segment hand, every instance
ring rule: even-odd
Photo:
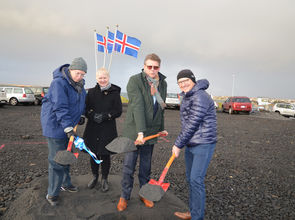
[[[82,114],[78,123],[79,125],[83,125],[85,122],[85,116],[83,115]]]
[[[65,132],[68,138],[70,139],[71,136],[77,137],[77,134],[74,132],[73,127],[68,127],[64,129]]]
[[[172,153],[175,154],[176,159],[179,155],[181,150],[180,148],[179,148],[175,145],[172,147]]]
[[[162,130],[164,131],[159,132],[160,136],[164,137],[168,135],[168,132],[166,130]]]
[[[137,134],[139,135],[138,136],[135,142],[136,145],[143,145],[145,143],[144,136],[142,132],[141,132]]]
[[[109,119],[108,115],[104,113],[95,113],[93,117],[93,119],[95,122],[99,124],[104,121],[108,119]]]

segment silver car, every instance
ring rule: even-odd
[[[8,102],[12,105],[14,106],[18,104],[19,103],[25,103],[34,104],[35,98],[34,94],[30,88],[24,87],[18,87],[2,86],[4,87],[0,87],[0,91],[2,91],[2,90],[6,92],[6,102]]]
[[[0,106],[4,105],[7,101],[6,100],[6,92],[4,90],[0,90]]]
[[[287,103],[276,103],[273,107],[273,111],[278,113],[286,117],[295,117],[295,106],[291,104]]]

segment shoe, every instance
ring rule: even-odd
[[[154,202],[146,199],[142,197],[140,197],[140,200],[144,203],[146,207],[151,208],[154,206]]]
[[[120,199],[117,205],[117,209],[119,212],[124,211],[127,207],[127,200],[121,197],[120,198]]]
[[[97,183],[98,179],[98,176],[97,175],[93,175],[93,179],[89,182],[87,186],[88,186],[89,189],[93,189]]]
[[[107,179],[102,179],[101,184],[102,184],[101,188],[102,192],[105,192],[109,190],[109,185]]]
[[[47,193],[46,198],[47,202],[48,201],[51,206],[56,206],[58,203],[58,196],[49,196]]]
[[[175,212],[174,215],[181,219],[186,220],[190,220],[191,219],[191,215],[190,212]]]
[[[71,186],[65,187],[66,186],[61,186],[61,191],[76,192],[78,192],[78,188],[72,185]]]

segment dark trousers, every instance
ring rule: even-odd
[[[138,155],[140,156],[139,167],[139,172],[138,176],[140,187],[149,182],[150,178],[151,170],[151,164],[153,149],[154,145],[143,145],[141,146],[137,146],[138,150],[131,152],[125,153],[125,155],[123,167],[123,177],[121,182],[122,190],[121,197],[125,198],[127,200],[131,199],[130,198],[131,192],[133,188],[134,178],[134,174],[137,161]]]
[[[103,162],[101,164],[101,171],[102,177],[103,179],[107,179],[109,173],[111,161],[110,163],[110,155],[96,155],[99,160],[103,160]],[[95,175],[99,176],[99,164],[98,164],[94,161],[92,157],[90,157],[90,162],[92,174]]]

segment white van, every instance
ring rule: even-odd
[[[5,86],[1,86],[0,89],[1,92],[2,90],[6,92],[6,102],[8,102],[12,105],[14,106],[18,104],[19,103],[25,103],[34,104],[35,98],[34,94],[30,88],[24,87],[15,87]]]
[[[167,93],[166,102],[165,101],[167,108],[174,108],[179,109],[180,105],[180,99],[177,93]]]

